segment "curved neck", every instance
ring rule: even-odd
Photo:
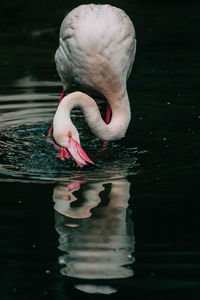
[[[124,137],[130,121],[131,116],[130,111],[130,106],[128,96],[126,90],[122,96],[122,97],[115,95],[109,96],[108,101],[110,104],[112,112],[112,118],[110,123],[106,124],[102,118],[98,107],[96,103],[92,98],[85,94],[81,92],[75,92],[70,94],[63,98],[63,99],[59,105],[54,118],[54,125],[57,122],[63,123],[62,125],[65,129],[70,128],[74,126],[71,120],[70,115],[71,110],[75,107],[80,107],[84,114],[86,120],[93,134],[102,140],[110,141],[119,139]]]

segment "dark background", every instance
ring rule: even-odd
[[[135,275],[132,279],[113,281],[119,288],[119,293],[110,297],[124,299],[198,299],[200,289],[199,278],[200,259],[199,222],[199,105],[200,19],[199,15],[200,5],[199,1],[128,1],[107,1],[107,3],[117,6],[125,10],[135,24],[137,40],[137,53],[133,71],[128,84],[128,91],[134,107],[134,118],[131,122],[127,137],[122,143],[127,147],[134,146],[148,151],[146,155],[139,156],[140,167],[138,175],[127,177],[131,183],[131,197],[130,206],[135,227],[136,245],[134,270]],[[73,289],[75,279],[65,278],[60,274],[57,258],[61,253],[57,250],[58,238],[54,228],[54,212],[51,201],[54,184],[27,183],[17,182],[2,174],[0,183],[1,195],[7,195],[2,197],[0,214],[1,224],[1,266],[0,299],[64,299],[91,298],[95,296],[81,294]],[[22,92],[11,88],[15,81],[28,75],[37,80],[59,80],[55,70],[53,57],[58,44],[59,27],[66,13],[78,5],[89,2],[71,1],[36,1],[5,1],[1,3],[0,20],[0,95],[6,95]],[[51,87],[50,92],[58,92],[56,87]],[[44,92],[45,88],[40,88],[34,91]],[[23,201],[23,206],[19,206],[18,201]],[[31,247],[34,243],[38,244],[37,248]],[[94,295],[99,298],[110,296]],[[30,93],[27,87],[23,92]],[[50,274],[45,273],[50,268]]]

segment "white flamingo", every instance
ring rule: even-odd
[[[112,114],[111,122],[107,119],[106,123],[102,118],[98,107],[95,101],[85,93],[81,92],[74,92],[64,97],[58,106],[53,122],[53,136],[57,144],[61,147],[60,158],[65,159],[72,156],[76,162],[81,167],[93,163],[81,148],[79,134],[70,117],[70,113],[73,108],[78,106],[83,112],[86,120],[92,132],[100,139],[106,141],[112,141],[124,137],[131,118],[130,106],[126,87],[126,83],[131,71],[134,60],[136,49],[136,43],[134,27],[130,19],[123,10],[109,5],[100,5],[91,4],[87,5],[82,5],[74,9],[66,16],[61,25],[59,45],[55,57],[56,67],[63,84],[63,89],[66,91],[71,84],[75,84],[85,91],[90,91],[99,93],[106,98],[111,108]]]

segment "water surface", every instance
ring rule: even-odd
[[[132,119],[126,136],[123,140],[103,146],[91,133],[80,111],[74,109],[72,117],[81,135],[82,145],[100,168],[93,170],[81,170],[71,161],[59,161],[58,152],[46,137],[55,112],[62,87],[56,72],[53,58],[58,42],[59,25],[66,11],[79,3],[67,5],[62,1],[48,3],[51,15],[44,6],[38,14],[37,1],[31,2],[29,7],[19,0],[16,6],[8,2],[3,5],[1,22],[0,69],[0,152],[1,222],[1,299],[25,299],[30,298],[69,299],[97,297],[147,299],[192,298],[200,292],[199,272],[200,262],[198,179],[199,155],[199,129],[200,113],[198,109],[199,47],[197,40],[199,3],[164,3],[139,1],[109,2],[126,10],[135,24],[138,43],[136,61],[128,83],[128,92],[132,108]],[[106,107],[102,99],[97,99],[100,109],[103,115]]]

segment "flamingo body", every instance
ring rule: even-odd
[[[102,119],[98,107],[93,99],[86,94],[79,92],[72,93],[63,98],[58,107],[53,123],[54,129],[53,134],[56,141],[60,146],[68,148],[70,135],[76,142],[80,142],[79,135],[70,117],[70,112],[75,106],[79,106],[83,111],[87,122],[93,133],[102,140],[113,140],[122,138],[124,136],[131,118],[129,101],[126,88],[126,83],[131,71],[134,60],[136,49],[136,43],[134,27],[130,19],[123,10],[109,5],[99,5],[91,4],[80,6],[71,11],[65,18],[62,23],[60,31],[59,47],[56,52],[55,59],[57,71],[63,83],[63,87],[65,91],[69,88],[71,84],[75,84],[80,87],[82,91],[91,91],[103,95],[111,106],[112,114],[111,122],[107,125]]]

